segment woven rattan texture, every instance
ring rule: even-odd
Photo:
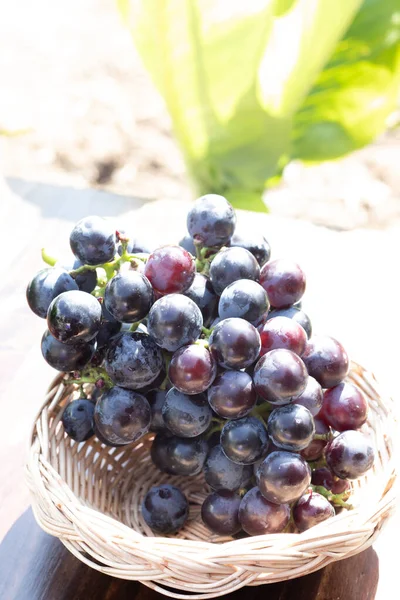
[[[377,451],[374,467],[365,477],[355,482],[351,501],[356,506],[301,534],[289,533],[251,537],[235,540],[213,536],[200,520],[200,506],[209,491],[201,475],[193,478],[173,477],[161,474],[153,465],[148,452],[153,436],[149,435],[138,443],[118,448],[105,447],[95,437],[83,443],[76,443],[65,435],[60,421],[64,407],[77,393],[72,386],[64,387],[61,373],[53,382],[33,426],[27,469],[27,480],[31,491],[34,514],[40,526],[47,532],[58,537],[75,556],[88,565],[106,574],[120,578],[136,580],[164,594],[179,598],[209,598],[224,595],[246,585],[258,585],[301,576],[366,549],[377,536],[394,506],[395,461],[393,448],[396,426],[391,400],[382,396],[373,376],[353,362],[349,379],[358,385],[367,396],[370,406],[369,419],[363,429],[369,433]],[[176,536],[163,538],[154,536],[142,519],[140,511],[141,502],[149,487],[165,481],[177,484],[186,494],[190,503],[190,518],[185,528]]]

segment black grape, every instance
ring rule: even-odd
[[[78,284],[69,274],[65,269],[58,267],[46,268],[38,272],[28,284],[26,292],[26,296],[28,304],[31,310],[41,318],[46,318],[49,306],[53,300],[63,292],[74,290],[78,290]]]
[[[152,383],[159,375],[163,367],[163,357],[160,350],[151,337],[143,333],[135,332],[128,332],[118,334],[110,340],[107,351],[105,361],[105,367],[114,384],[131,389],[140,389]]]
[[[42,355],[47,363],[56,370],[64,372],[69,372],[83,369],[91,360],[95,352],[96,346],[94,341],[86,342],[79,342],[75,344],[64,344],[55,339],[47,329],[42,337],[41,346]]]
[[[84,264],[95,265],[109,262],[114,258],[115,252],[115,232],[111,225],[103,218],[96,216],[88,216],[77,223],[71,233],[70,238],[70,244],[73,254]]]
[[[208,450],[208,444],[204,437],[184,438],[167,434],[161,432],[156,435],[151,448],[151,457],[153,462],[161,471],[172,475],[191,476],[198,474],[202,471],[206,458]]]
[[[160,347],[170,351],[174,351],[184,345],[194,342],[200,336],[203,323],[202,315],[198,306],[189,298],[181,294],[170,294],[161,298],[154,303],[149,313],[147,326],[149,334]]]
[[[102,310],[99,302],[94,296],[78,290],[64,292],[55,298],[50,305],[48,310],[47,319],[48,328],[52,335],[61,342],[68,344],[80,341],[88,342],[96,336],[100,328]]]
[[[219,490],[224,489],[234,491],[246,486],[253,476],[253,470],[252,465],[242,465],[232,462],[224,453],[220,444],[218,444],[211,449],[204,465],[204,474],[206,482],[215,490]]]
[[[188,516],[188,503],[186,498],[182,492],[175,486],[164,484],[164,485],[153,487],[147,492],[142,504],[142,514],[145,521],[152,531],[163,535],[175,533],[182,528],[185,523]]]
[[[69,437],[78,442],[85,441],[94,435],[93,424],[93,420],[95,405],[91,400],[84,398],[80,398],[69,403],[64,410],[62,417],[63,428]]]

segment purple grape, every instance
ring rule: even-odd
[[[214,194],[208,194],[197,199],[193,205],[187,216],[187,228],[191,237],[201,245],[208,247],[220,247],[228,243],[232,236],[236,225],[236,217],[234,209],[228,201],[222,196]]]
[[[303,362],[298,355],[289,350],[283,349],[276,349],[269,352],[260,358],[255,367],[254,374],[254,381],[257,393],[263,398],[272,404],[286,404],[290,402],[305,390],[307,383],[308,376],[306,368]]]
[[[331,517],[335,516],[335,511],[333,507],[325,497],[316,492],[310,491],[302,496],[297,502],[293,509],[293,515],[294,523],[301,533]]]
[[[63,293],[56,297],[50,304],[47,315],[47,322],[50,333],[59,341],[66,344],[73,343],[80,341],[87,342],[93,339],[97,334],[100,328],[102,311],[100,304],[95,297],[79,290],[72,290]]]
[[[144,499],[141,507],[143,518],[152,531],[164,535],[175,533],[181,529],[187,520],[189,509],[187,500],[183,493],[175,486],[164,484],[164,485],[153,487],[148,491]]]
[[[374,462],[374,450],[366,436],[358,431],[349,430],[341,433],[328,444],[325,449],[325,457],[328,466],[335,475],[342,479],[355,479],[365,474],[372,466]]]
[[[145,397],[133,391],[115,386],[102,395],[95,405],[94,419],[97,429],[103,438],[112,444],[128,444],[136,441],[149,431],[151,420],[151,412],[149,404]]]
[[[297,305],[286,308],[278,309],[271,310],[266,317],[266,321],[278,317],[285,317],[290,319],[296,322],[302,326],[305,331],[308,339],[312,334],[312,325],[310,319],[306,313],[298,308],[297,309]]]
[[[181,392],[189,395],[202,393],[207,390],[214,380],[216,375],[217,370],[216,363],[211,354],[203,345],[192,344],[179,348],[173,355],[169,367],[168,375],[172,385]]]
[[[149,313],[147,324],[149,334],[160,347],[173,352],[182,346],[189,344],[197,340],[201,333],[203,322],[201,311],[197,305],[189,298],[181,294],[170,294],[161,298],[154,303]]]
[[[368,414],[368,404],[366,398],[358,388],[350,383],[342,383],[325,391],[324,396],[322,412],[322,419],[335,430],[340,431],[358,429],[366,422]]]
[[[223,319],[234,317],[242,318],[257,326],[261,321],[264,315],[269,310],[269,304],[266,292],[257,282],[249,279],[240,279],[227,286],[223,291],[220,298],[218,308],[219,316]]]
[[[239,520],[239,509],[241,502],[240,494],[227,490],[220,490],[214,492],[207,497],[202,505],[201,514],[203,522],[214,532],[220,535],[233,535],[239,532],[241,528]]]
[[[153,462],[161,471],[172,475],[187,476],[192,476],[201,472],[205,462],[208,450],[208,443],[203,437],[189,438],[182,438],[164,433],[158,433],[153,442],[151,449],[151,457]]]
[[[243,248],[235,247],[222,249],[212,261],[210,267],[210,279],[216,294],[221,295],[225,288],[229,285],[238,280],[246,279],[258,281],[260,274],[260,268],[256,260],[252,254]]]
[[[321,409],[323,402],[323,391],[319,383],[312,377],[308,377],[306,387],[302,393],[293,400],[293,403],[302,405],[309,410],[313,417],[317,416]]]
[[[266,321],[266,323],[259,329],[261,341],[261,356],[272,350],[281,348],[289,350],[301,356],[306,347],[307,341],[307,336],[305,331],[301,325],[295,321],[286,317],[276,317]]]
[[[77,223],[71,233],[70,238],[70,245],[73,253],[83,264],[96,265],[110,262],[114,257],[116,249],[115,244],[115,232],[112,226],[104,219],[98,216],[88,216]]]
[[[345,479],[341,479],[336,477],[329,469],[325,467],[321,467],[312,471],[312,477],[311,482],[313,485],[325,487],[327,490],[331,491],[333,495],[341,494],[349,490],[350,490],[350,483]]]
[[[310,412],[305,407],[295,404],[289,404],[291,405],[281,406],[273,410],[268,419],[267,429],[271,440],[278,447],[288,451],[299,452],[308,447],[312,440],[315,432],[314,420]]]
[[[104,303],[107,309],[117,321],[131,323],[138,321],[144,318],[148,313],[154,300],[154,292],[148,279],[143,274],[130,270],[123,273],[119,273],[112,278],[108,283],[105,290]]]
[[[239,512],[239,521],[244,531],[250,535],[260,535],[278,533],[282,532],[288,524],[290,519],[290,508],[288,504],[276,504],[269,501],[263,496],[258,488],[254,487],[244,496],[241,502]]]
[[[284,308],[292,305],[301,299],[304,293],[306,285],[305,275],[301,268],[293,261],[285,259],[278,259],[269,262],[263,266],[260,276],[260,283],[266,291],[271,305],[276,308]]]
[[[237,419],[246,416],[252,409],[255,406],[257,398],[252,379],[246,372],[240,371],[224,371],[218,375],[208,390],[208,400],[211,407],[220,417],[228,419]]]
[[[204,465],[204,473],[206,482],[215,490],[219,490],[224,489],[234,491],[246,486],[249,482],[253,475],[253,469],[251,465],[241,465],[234,462],[227,458],[219,443],[211,449]]]
[[[211,422],[212,416],[212,412],[210,407],[204,394],[190,395],[186,395],[174,388],[167,393],[162,412],[163,418],[166,426],[173,434],[180,437],[189,438],[199,436],[207,430]]]
[[[277,451],[268,455],[260,465],[257,472],[257,483],[262,494],[268,501],[278,504],[289,503],[298,499],[306,490],[310,484],[311,480],[311,471],[306,461],[299,455],[294,453],[283,451]]]
[[[236,318],[225,319],[217,324],[213,330],[209,339],[209,349],[219,365],[228,369],[240,369],[248,367],[258,358],[260,349],[260,337],[255,327],[243,319]]]
[[[140,389],[152,383],[159,375],[163,367],[163,359],[161,351],[150,336],[143,333],[135,332],[119,333],[110,340],[106,354],[105,367],[108,374],[115,384],[128,389]]]
[[[309,341],[302,357],[309,374],[317,380],[323,388],[330,388],[339,384],[347,375],[349,371],[349,358],[344,348],[338,341],[331,337],[327,336],[313,336]]]
[[[43,357],[48,364],[55,369],[62,372],[69,372],[83,369],[90,361],[94,355],[96,346],[94,340],[87,342],[78,342],[74,344],[64,344],[55,339],[47,329],[42,338],[41,345],[41,349]]]
[[[56,266],[51,268],[46,268],[38,272],[29,283],[27,287],[26,294],[27,301],[30,308],[35,314],[42,318],[46,318],[49,306],[53,300],[63,292],[74,290],[78,290],[78,286],[76,282],[65,269]]]
[[[265,456],[268,448],[268,437],[266,429],[262,422],[258,419],[254,417],[245,417],[241,419],[229,421],[225,424],[221,432],[221,446],[226,456],[232,461],[242,465],[248,465],[252,464]]]

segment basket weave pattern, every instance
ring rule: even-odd
[[[149,448],[154,434],[150,434],[135,444],[117,448],[106,447],[95,437],[83,443],[76,443],[65,435],[60,421],[64,407],[77,394],[74,386],[64,386],[61,373],[52,383],[33,427],[27,470],[27,480],[31,491],[34,514],[40,526],[47,532],[58,537],[75,556],[88,565],[111,576],[139,581],[163,594],[179,598],[208,598],[224,595],[246,585],[257,585],[285,580],[310,573],[334,561],[354,555],[372,544],[394,506],[395,463],[392,442],[395,432],[395,419],[391,401],[379,394],[375,378],[354,362],[349,379],[364,391],[370,406],[369,419],[364,428],[370,435],[377,452],[374,467],[365,477],[354,482],[351,502],[355,505],[355,509],[340,514],[301,534],[289,533],[251,537],[235,540],[212,535],[201,521],[200,508],[209,490],[202,475],[193,478],[168,476],[160,473],[150,461]],[[190,503],[190,518],[184,529],[173,537],[156,537],[141,518],[140,505],[149,487],[167,481],[176,484],[184,491]]]

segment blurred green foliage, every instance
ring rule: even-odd
[[[118,0],[119,9],[130,28],[142,59],[164,99],[172,119],[174,130],[199,193],[213,192],[226,195],[235,206],[255,210],[265,210],[262,193],[266,186],[276,180],[285,164],[293,158],[316,162],[339,157],[368,143],[384,130],[387,117],[397,105],[400,83],[400,0],[248,0],[244,2],[213,0]]]

